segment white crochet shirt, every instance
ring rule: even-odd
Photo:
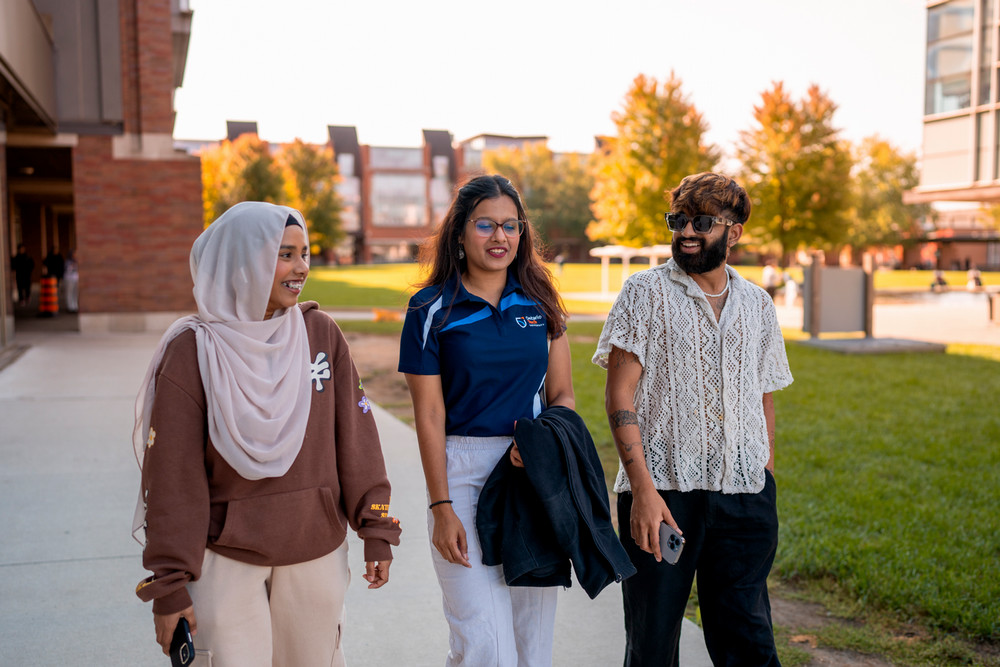
[[[626,281],[605,323],[593,361],[605,369],[612,346],[635,354],[644,369],[634,398],[646,462],[657,490],[706,490],[727,493],[756,493],[763,489],[769,449],[762,395],[788,386],[792,380],[773,301],[762,288],[742,278],[734,269],[726,267],[730,277],[729,294],[718,323],[702,289],[670,258],[667,263],[633,275]],[[630,491],[628,478],[620,464],[614,491]]]

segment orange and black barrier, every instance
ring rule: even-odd
[[[57,283],[57,279],[52,276],[43,276],[40,280],[40,286],[39,317],[54,317],[58,312],[59,308]]]

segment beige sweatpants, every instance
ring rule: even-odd
[[[201,579],[188,585],[197,622],[197,635],[194,639],[197,656],[192,667],[344,667],[345,661],[341,645],[341,634],[345,595],[350,578],[347,540],[339,548],[324,557],[295,565],[272,567],[250,565],[206,550]]]

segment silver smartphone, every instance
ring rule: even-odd
[[[663,560],[670,564],[676,564],[680,557],[685,540],[678,532],[665,522],[661,522],[659,530],[659,541],[661,553]]]

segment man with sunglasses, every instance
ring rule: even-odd
[[[707,648],[715,665],[777,665],[766,582],[776,551],[778,530],[774,476],[774,412],[772,394],[792,382],[773,302],[766,292],[727,266],[728,252],[741,236],[751,208],[746,191],[732,179],[714,172],[687,176],[671,193],[671,212],[664,217],[672,234],[672,258],[665,264],[634,275],[625,283],[606,321],[593,361],[607,369],[606,408],[621,462],[616,482],[620,539],[639,573],[622,582],[627,642],[625,666],[677,665],[681,623],[695,575]],[[683,535],[684,543],[659,539],[668,526]],[[675,565],[663,556],[674,555],[682,545]]]

